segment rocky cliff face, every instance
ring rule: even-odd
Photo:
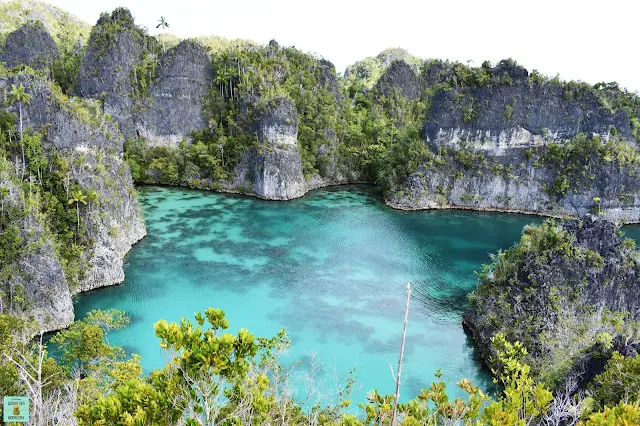
[[[529,77],[527,70],[508,61],[503,61],[491,70],[492,78],[500,79],[500,84],[441,91],[435,95],[424,129],[425,138],[435,149],[444,147],[456,149],[462,141],[470,147],[494,155],[508,155],[509,148],[540,146],[549,140],[565,141],[580,133],[596,134],[605,140],[609,140],[613,127],[618,135],[631,139],[630,119],[625,112],[611,113],[591,91],[570,90],[551,82],[541,82]],[[429,83],[436,84],[446,76],[441,74]]]
[[[551,385],[558,385],[570,374],[584,375],[597,357],[606,357],[614,349],[624,351],[625,342],[633,330],[625,325],[640,318],[639,276],[640,272],[640,257],[631,240],[623,240],[617,226],[610,222],[587,218],[558,224],[548,222],[539,227],[527,227],[519,244],[495,257],[494,263],[481,274],[479,290],[471,297],[471,307],[464,315],[465,325],[470,329],[484,359],[489,365],[493,365],[491,338],[501,332],[510,340],[523,342],[529,353],[527,361],[532,366],[534,373]]]
[[[203,112],[203,99],[207,94],[213,80],[213,69],[208,54],[202,45],[193,41],[183,41],[175,47],[168,50],[162,57],[150,93],[151,98],[137,122],[138,133],[153,145],[166,145],[175,147],[193,131],[205,129],[207,125]]]
[[[257,147],[253,148],[237,169],[236,186],[251,187],[255,195],[265,198],[279,200],[287,200],[302,196],[306,191],[300,156],[297,143],[298,121],[298,115],[294,104],[286,98],[276,98],[268,103],[262,115],[254,125],[259,142]]]
[[[638,192],[640,185],[640,175],[637,166],[622,166],[614,162],[603,164],[593,172],[593,179],[586,183],[579,183],[563,197],[558,199],[548,191],[557,176],[557,170],[526,159],[523,152],[511,152],[504,162],[496,162],[491,166],[466,168],[447,157],[448,163],[435,168],[426,166],[410,176],[405,185],[398,188],[388,196],[387,203],[395,208],[409,210],[432,209],[463,209],[540,214],[555,217],[573,216],[580,217],[590,214],[598,215],[609,220],[618,220],[624,223],[640,223],[640,200]]]
[[[635,162],[618,161],[617,148],[623,146],[628,153],[636,151],[629,117],[623,109],[613,113],[592,90],[579,85],[573,86],[542,79],[509,61],[503,61],[493,68],[482,68],[473,76],[454,71],[441,62],[435,62],[422,73],[431,105],[425,118],[424,137],[430,151],[427,161],[406,179],[391,190],[387,200],[389,205],[403,209],[428,209],[455,208],[536,213],[553,216],[580,216],[596,211],[607,219],[636,222],[640,219],[638,168]],[[562,165],[544,160],[555,148],[571,152],[570,140],[581,134],[591,135],[601,142],[591,151],[608,150],[614,154],[605,161],[591,162],[592,152],[584,152],[581,158],[575,158],[575,166],[590,170],[588,180],[561,174]],[[553,189],[560,185],[566,186],[560,194]]]
[[[120,283],[124,280],[123,259],[134,244],[146,235],[146,230],[129,170],[126,164],[119,156],[96,150],[80,150],[69,154],[72,160],[83,165],[71,168],[71,178],[87,191],[96,191],[98,198],[97,205],[85,208],[82,214],[94,243],[91,252],[85,257],[86,271],[83,278],[73,290],[75,293]]]
[[[133,96],[134,86],[138,78],[136,67],[140,58],[144,53],[149,41],[133,23],[133,18],[127,9],[116,9],[111,15],[107,14],[102,15],[92,30],[80,68],[79,81],[79,94],[84,97],[103,100],[104,112],[111,115],[117,122],[125,138],[136,136],[134,123],[135,101]]]
[[[59,54],[57,45],[40,21],[28,23],[17,30],[8,35],[4,47],[0,52],[0,62],[5,62],[8,68],[12,68],[22,64],[27,65],[35,69],[40,69],[51,66]]]
[[[109,115],[103,114],[99,102],[90,99],[68,98],[51,81],[32,75],[24,75],[0,80],[0,90],[9,90],[12,84],[23,84],[27,93],[31,95],[31,102],[23,107],[23,127],[41,131],[46,134],[47,141],[53,146],[62,150],[72,150],[78,148],[94,148],[115,153],[122,154],[124,140],[120,131]],[[14,105],[13,110],[17,112]]]
[[[36,213],[29,213],[25,221],[25,244],[33,247],[19,261],[13,285],[22,285],[31,303],[23,315],[35,319],[40,330],[50,331],[68,326],[73,320],[72,294],[102,286],[115,284],[124,280],[123,258],[133,244],[145,235],[145,229],[128,167],[122,159],[123,137],[114,123],[102,113],[97,102],[66,97],[52,82],[33,74],[0,79],[0,90],[6,92],[12,84],[23,84],[27,93],[31,95],[31,103],[23,105],[24,128],[42,132],[42,146],[47,153],[56,152],[60,159],[68,164],[68,169],[59,170],[65,188],[75,185],[85,194],[95,194],[95,197],[79,208],[81,220],[91,243],[81,259],[81,274],[78,283],[71,285],[71,277],[66,277],[55,250],[51,232]],[[4,105],[8,110],[15,112],[17,107]]]
[[[29,212],[24,219],[22,236],[24,246],[30,248],[12,265],[2,265],[16,271],[9,278],[8,288],[17,291],[22,288],[24,294],[24,298],[28,307],[19,307],[13,313],[35,321],[39,330],[45,332],[54,330],[68,326],[74,319],[72,302],[70,290],[60,263],[54,252],[50,234],[45,232],[46,226],[42,223],[42,219],[37,213]],[[13,208],[22,210],[24,202],[20,189],[14,184],[15,180],[11,170],[0,171],[0,187],[6,188],[8,193],[7,197],[3,199],[3,209]],[[4,306],[2,311],[6,312],[8,307]]]
[[[376,84],[375,89],[382,95],[389,97],[393,95],[397,91],[403,96],[410,100],[416,100],[421,97],[421,89],[418,77],[412,68],[405,62],[401,60],[397,60],[392,63],[381,77]]]
[[[74,321],[74,312],[70,289],[65,277],[62,267],[54,252],[52,241],[44,235],[43,229],[45,225],[34,220],[30,224],[30,230],[35,233],[25,235],[27,244],[32,244],[38,247],[18,261],[21,274],[16,276],[12,286],[22,286],[26,291],[27,302],[30,306],[21,314],[24,316],[35,321],[40,332],[47,332],[66,327]]]

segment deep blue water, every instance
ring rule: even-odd
[[[490,387],[490,377],[482,370],[470,339],[460,326],[468,292],[476,287],[475,271],[489,261],[489,254],[516,243],[525,224],[541,222],[541,217],[461,211],[401,212],[389,208],[367,187],[345,187],[316,191],[291,202],[271,202],[252,198],[171,188],[144,187],[139,190],[149,235],[132,249],[126,260],[124,284],[80,295],[76,308],[77,318],[81,318],[91,309],[117,308],[124,310],[133,318],[129,328],[110,334],[110,341],[142,356],[144,370],[162,367],[164,359],[152,326],[160,319],[175,321],[211,306],[225,310],[230,321],[230,332],[245,327],[257,335],[270,336],[285,327],[293,344],[283,363],[302,361],[296,371],[302,377],[309,367],[311,354],[322,364],[320,388],[333,389],[338,378],[355,366],[358,379],[354,400],[363,401],[372,387],[384,393],[393,393],[394,385],[389,365],[397,366],[403,319],[406,282],[413,284],[403,374],[402,400],[413,397],[433,380],[436,369],[441,368],[455,395],[461,395],[454,383],[465,376],[486,390]]]

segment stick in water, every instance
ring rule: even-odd
[[[401,347],[400,354],[398,362],[398,370],[396,378],[396,387],[394,404],[392,416],[391,426],[395,426],[397,411],[400,389],[401,380],[402,364],[405,342],[408,317],[409,306],[411,289],[410,282],[407,285],[407,289],[406,294],[407,294],[405,311],[404,322]]]

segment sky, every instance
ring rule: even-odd
[[[640,14],[640,1],[634,0],[526,0],[413,0],[325,0],[312,2],[301,0],[183,0],[177,1],[155,0],[47,0],[53,4],[68,11],[93,25],[101,13],[123,5],[132,11],[137,24],[148,28],[151,34],[157,34],[155,26],[162,15],[170,25],[169,32],[182,37],[209,35],[250,39],[263,45],[273,38],[283,45],[294,46],[332,61],[340,73],[351,63],[368,56],[374,56],[387,47],[402,47],[418,57],[456,60],[478,66],[485,60],[496,62],[504,58],[512,58],[530,70],[534,69],[551,76],[558,74],[565,80],[580,80],[592,84],[602,81],[616,81],[631,91],[640,91],[640,67],[638,18]]]

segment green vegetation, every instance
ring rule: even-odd
[[[591,385],[594,400],[599,408],[613,407],[620,401],[630,404],[640,405],[640,356],[626,357],[615,351],[607,363],[605,369],[602,373],[595,377]]]
[[[67,281],[73,286],[84,278],[86,262],[90,260],[94,242],[91,230],[85,222],[83,212],[100,204],[96,191],[87,185],[81,186],[74,177],[74,171],[86,166],[84,154],[74,153],[62,153],[51,147],[43,147],[43,129],[22,128],[22,118],[1,110],[0,115],[0,312],[18,313],[27,310],[30,304],[23,286],[26,272],[22,270],[20,261],[27,255],[46,245],[50,245],[64,270]],[[52,99],[80,119],[86,119],[91,125],[103,118],[87,110],[83,103],[64,95],[58,86],[51,82]],[[38,87],[38,85],[13,84],[8,101],[15,104],[19,116],[32,97],[28,87]],[[30,71],[26,70],[12,76],[27,75]],[[38,79],[42,77],[35,75],[27,77]],[[100,163],[100,159],[95,157],[94,162]]]
[[[417,71],[422,64],[423,60],[410,54],[406,50],[399,48],[391,48],[383,51],[375,57],[369,57],[359,61],[347,67],[346,72],[346,84],[351,85],[360,85],[364,88],[372,88],[384,72],[393,61],[402,60],[411,66]]]
[[[638,325],[624,312],[599,311],[587,301],[598,282],[616,282],[619,289],[626,288],[622,277],[629,271],[637,268],[635,261],[636,252],[617,235],[609,236],[608,230],[601,238],[614,247],[618,244],[613,238],[620,239],[619,254],[604,256],[596,251],[597,241],[576,241],[576,233],[550,220],[537,227],[526,227],[519,244],[494,256],[493,263],[484,267],[480,279],[479,289],[471,296],[476,336],[481,342],[496,333],[503,333],[509,341],[521,341],[530,353],[524,360],[531,366],[535,377],[553,388],[575,372],[575,366],[593,357],[611,357],[613,336],[632,336]],[[605,265],[617,264],[618,272],[608,270]],[[582,223],[576,223],[579,229],[587,225]],[[593,346],[595,341],[600,342],[598,347]]]
[[[290,371],[280,363],[280,356],[289,345],[284,329],[272,338],[256,337],[244,328],[233,334],[228,332],[229,324],[223,311],[210,308],[203,313],[195,313],[195,322],[183,319],[178,323],[156,322],[155,331],[169,359],[163,368],[143,376],[138,355],[127,356],[122,348],[108,344],[108,332],[127,326],[128,318],[122,311],[91,311],[84,320],[76,321],[69,329],[59,332],[52,340],[60,352],[59,360],[50,357],[41,340],[31,343],[16,339],[27,324],[6,315],[0,315],[0,390],[31,396],[33,419],[40,424],[56,420],[70,423],[73,415],[80,425],[168,425],[250,424],[359,426],[390,425],[394,397],[371,390],[367,402],[355,403],[349,398],[356,380],[352,374],[335,393],[335,404],[321,405],[296,400],[291,393]],[[585,425],[618,424],[624,419],[637,419],[640,409],[636,403],[611,397],[615,403],[594,414],[578,396],[574,401],[573,411],[558,412],[551,392],[532,378],[529,367],[523,361],[528,353],[521,343],[510,343],[499,333],[492,340],[496,355],[495,381],[503,388],[494,398],[485,394],[465,378],[456,383],[468,396],[467,400],[449,398],[440,372],[436,372],[437,381],[409,402],[398,405],[398,424],[407,426],[451,424],[472,425],[530,425],[561,418],[584,419]]]
[[[65,400],[67,417],[74,413],[80,424],[278,424],[321,424],[334,425],[389,424],[394,397],[373,391],[357,418],[348,395],[354,380],[345,382],[336,405],[309,407],[292,399],[286,391],[287,372],[277,360],[288,344],[284,331],[272,338],[257,338],[245,330],[230,335],[223,311],[212,309],[196,315],[195,322],[156,323],[156,334],[173,358],[164,368],[143,376],[138,358],[110,345],[107,334],[128,324],[122,312],[94,312],[52,339],[63,350],[58,362],[47,356],[44,346],[18,338],[29,334],[29,325],[7,314],[21,315],[29,306],[20,260],[50,243],[72,286],[83,278],[83,265],[91,256],[94,236],[82,213],[103,202],[93,189],[73,179],[73,169],[89,166],[86,156],[59,152],[42,144],[43,129],[22,129],[22,108],[31,98],[21,84],[12,86],[9,101],[17,105],[18,117],[0,111],[0,351],[8,356],[0,358],[0,392],[25,393],[30,383],[21,367],[39,365],[40,398]],[[499,163],[461,143],[456,150],[430,148],[425,142],[423,125],[437,96],[447,96],[463,122],[473,123],[487,106],[474,96],[477,90],[491,86],[507,88],[519,84],[515,75],[497,72],[488,62],[477,68],[458,63],[418,60],[399,50],[390,50],[351,66],[347,78],[338,78],[331,63],[272,41],[266,46],[211,37],[202,39],[211,56],[215,74],[212,89],[204,101],[208,128],[192,133],[190,145],[184,142],[174,148],[150,146],[141,138],[127,141],[125,156],[135,181],[220,189],[234,178],[234,169],[249,152],[263,150],[255,134],[255,123],[277,97],[294,101],[298,117],[298,142],[305,177],[338,175],[377,184],[387,191],[398,190],[410,176],[433,170],[449,172],[455,181],[470,173],[517,177],[516,165]],[[471,298],[474,306],[486,314],[481,321],[491,348],[490,365],[502,391],[492,398],[464,379],[458,383],[469,399],[450,401],[440,375],[431,387],[400,407],[401,424],[534,424],[551,412],[555,403],[549,390],[574,373],[574,365],[590,357],[610,358],[603,373],[596,377],[590,395],[600,413],[592,413],[576,400],[585,425],[638,422],[638,394],[628,391],[639,388],[638,358],[626,358],[613,351],[616,337],[626,335],[637,326],[624,312],[594,311],[581,294],[595,276],[608,286],[620,285],[621,276],[604,276],[610,270],[631,276],[637,265],[631,240],[620,241],[623,259],[616,263],[595,249],[576,244],[575,235],[552,220],[536,228],[527,228],[517,246],[496,255],[480,276],[481,287]],[[610,165],[634,174],[640,159],[634,146],[614,138],[609,142],[580,134],[564,145],[549,143],[542,150],[528,149],[523,158],[554,172],[546,192],[559,200],[572,190],[590,188],[597,172]],[[87,39],[88,29],[55,12],[53,35],[63,54],[51,69],[56,82],[50,84],[53,100],[87,125],[100,126],[107,120],[98,104],[67,96],[74,91],[82,54],[76,43]],[[129,77],[137,101],[146,98],[155,75],[160,51],[178,42],[169,35],[153,38],[135,25],[129,11],[121,8],[102,15],[90,38],[102,55],[122,31],[129,31],[143,48]],[[558,87],[565,100],[582,100],[593,96],[611,112],[626,111],[637,136],[640,126],[637,97],[611,83],[592,86],[546,78],[533,71],[525,84]],[[419,100],[404,99],[400,90],[384,95],[373,87],[384,70],[398,58],[420,71],[424,92]],[[3,36],[24,19],[12,1],[0,6]],[[462,194],[461,199],[472,204],[481,200],[480,194]],[[514,105],[506,104],[503,115],[506,120],[514,120]],[[594,212],[602,215],[601,197],[593,197]],[[44,410],[35,413],[42,422],[53,421]],[[449,189],[443,184],[435,192],[445,198]],[[514,61],[504,61],[501,67],[515,67]],[[99,158],[92,167],[105,168]],[[0,68],[3,78],[11,73]],[[618,194],[623,201],[632,195]],[[620,135],[612,126],[610,135]]]
[[[170,27],[169,26],[164,16],[161,16],[161,17],[158,24],[156,25],[156,29],[159,28],[163,28],[161,29],[165,30]],[[166,53],[166,48],[164,42],[164,40],[162,40],[163,52]]]
[[[88,38],[91,27],[74,16],[54,6],[43,2],[32,0],[11,0],[0,4],[0,45],[3,46],[7,35],[29,22],[36,21],[41,22],[56,42],[61,50],[75,48],[80,44],[85,45]]]
[[[63,91],[69,94],[75,92],[78,74],[85,46],[89,37],[91,27],[70,14],[46,3],[32,0],[11,0],[0,5],[0,46],[4,46],[4,41],[9,33],[30,22],[35,22],[43,26],[56,42],[60,55],[51,66],[51,71],[55,81],[59,84]]]
[[[281,48],[274,42],[268,46],[249,50],[236,48],[212,56],[216,73],[214,86],[206,100],[205,111],[209,124],[209,129],[192,134],[194,144],[187,148],[181,147],[178,151],[169,149],[146,149],[141,142],[131,142],[127,149],[127,157],[132,169],[148,171],[148,167],[159,164],[170,165],[178,174],[160,178],[161,182],[185,183],[194,178],[218,181],[226,179],[248,150],[258,145],[252,129],[255,120],[265,109],[270,101],[277,97],[286,97],[295,101],[299,115],[298,138],[304,171],[307,178],[323,169],[322,160],[318,159],[318,145],[330,143],[323,130],[336,128],[338,101],[323,80],[323,75],[317,59],[291,48]],[[259,102],[247,106],[245,100],[251,92],[260,95]],[[139,174],[135,177],[143,182],[148,181],[144,174]]]
[[[626,142],[614,140],[604,143],[596,135],[590,138],[582,133],[564,144],[548,143],[540,156],[536,161],[535,165],[544,166],[555,173],[553,180],[545,186],[546,192],[557,199],[563,198],[569,190],[582,190],[591,188],[598,172],[609,164],[615,164],[620,168],[625,167],[630,168],[634,174],[640,163],[640,155],[632,145]]]

